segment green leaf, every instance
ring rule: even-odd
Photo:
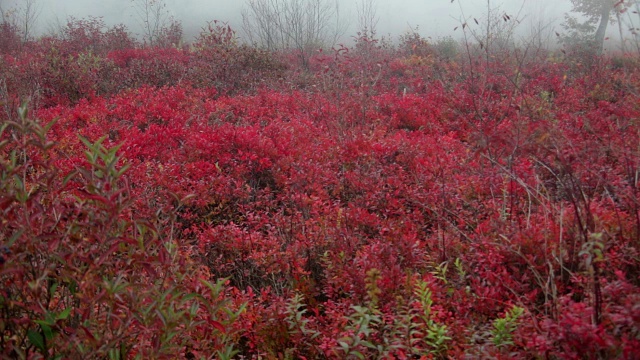
[[[70,314],[71,310],[70,306],[69,308],[68,308],[64,310],[59,314],[56,317],[57,320],[66,320]]]
[[[93,148],[93,144],[85,138],[83,136],[79,135],[78,136],[78,137],[83,144],[88,148]]]
[[[78,292],[79,288],[77,282],[76,283],[73,279],[69,284],[68,288],[69,288],[70,293],[75,296]]]
[[[53,338],[55,334],[55,333],[50,326],[41,324],[42,331],[44,334],[45,338],[47,341],[51,341]]]
[[[19,175],[14,175],[14,179],[16,183],[18,189],[22,190],[24,187],[22,180]]]
[[[110,349],[108,352],[108,356],[110,360],[120,360],[121,358],[121,354],[120,349]]]
[[[10,248],[21,235],[22,235],[24,231],[25,230],[21,229],[17,231],[16,231],[6,243],[5,246],[6,246]]]
[[[205,285],[206,286],[210,289],[211,293],[214,297],[216,297],[220,294],[222,286],[223,286],[225,279],[221,279],[217,281],[215,285],[214,285],[210,282],[203,279],[200,279],[201,284]]]
[[[123,174],[130,168],[130,164],[124,164],[116,174],[116,177],[120,177]]]
[[[44,130],[45,132],[49,132],[49,131],[57,122],[59,118],[54,118],[53,120],[48,123],[44,126]]]
[[[338,344],[345,352],[348,351],[349,347],[349,343],[348,345],[345,341],[338,341]]]
[[[48,311],[45,314],[45,318],[46,322],[45,325],[49,325],[51,326],[55,325],[55,317],[54,317],[52,312]]]
[[[63,187],[74,177],[78,174],[78,172],[74,170],[75,171],[72,171],[64,177],[62,184]]]
[[[45,351],[45,343],[43,338],[41,334],[35,330],[29,329],[27,332],[27,336],[29,340],[29,342],[37,348],[42,351]]]
[[[17,111],[21,119],[25,119],[27,118],[28,108],[28,101],[24,101],[19,107]]]
[[[53,325],[50,321],[44,320],[33,320],[33,322],[41,326],[48,326]]]
[[[10,124],[5,122],[4,124],[0,125],[0,137],[8,127],[9,125]]]
[[[362,343],[361,344],[368,348],[372,349],[376,349],[376,346],[372,343],[368,341],[364,340],[360,342]]]
[[[55,294],[56,291],[58,287],[58,283],[57,282],[53,282],[49,289],[49,294]]]
[[[200,297],[200,295],[195,293],[188,293],[183,297],[183,301],[185,301],[185,302],[195,298]]]

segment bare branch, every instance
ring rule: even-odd
[[[243,23],[243,29],[249,41],[256,45],[272,51],[292,49],[297,51],[300,58],[306,67],[308,58],[313,50],[334,45],[338,38],[344,34],[346,27],[341,18],[338,3],[333,3],[329,0],[248,0],[246,8],[242,11]]]

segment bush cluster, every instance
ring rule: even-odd
[[[447,38],[434,44],[409,34],[400,48],[366,37],[353,49],[343,47],[314,55],[306,66],[286,61],[294,55],[270,53],[237,43],[230,27],[212,22],[190,47],[143,48],[126,39],[119,30],[80,21],[66,39],[43,39],[19,51],[7,50],[1,58],[3,112],[0,116],[0,353],[5,358],[267,358],[271,359],[538,358],[635,358],[640,347],[640,229],[639,68],[597,58],[587,62],[546,60],[546,56],[525,61],[516,53],[459,57]]]

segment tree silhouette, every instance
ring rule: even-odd
[[[571,0],[572,4],[572,12],[581,13],[586,19],[585,23],[579,24],[575,18],[569,17],[567,19],[568,27],[575,29],[591,29],[595,28],[595,32],[592,39],[592,48],[597,54],[601,54],[603,50],[605,36],[608,25],[612,20],[612,15],[616,12],[631,5],[636,0]]]

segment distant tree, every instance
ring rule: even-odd
[[[581,43],[587,46],[596,54],[602,54],[604,47],[604,41],[607,28],[609,23],[614,21],[614,15],[627,8],[637,1],[634,0],[571,0],[573,6],[572,12],[581,14],[587,20],[582,22],[567,13],[564,27],[570,33],[565,36],[565,43]]]
[[[142,27],[144,40],[149,46],[167,47],[176,46],[180,43],[183,33],[182,24],[172,17],[164,0],[131,0],[136,15]]]
[[[5,1],[4,0],[0,0],[0,15],[1,17],[0,22],[4,23],[5,21],[5,12],[4,5]]]
[[[33,35],[34,29],[36,25],[38,19],[41,12],[41,6],[38,2],[38,0],[23,0],[19,12],[21,28],[23,37],[23,43],[30,39]]]
[[[21,40],[24,43],[33,37],[34,30],[41,11],[41,6],[38,0],[21,0],[16,2],[14,7],[11,8],[5,7],[6,1],[0,1],[0,14],[2,17],[2,23],[11,27],[15,27],[20,32]]]
[[[524,2],[516,14],[509,14],[502,10],[501,5],[495,6],[491,0],[486,0],[486,14],[482,17],[477,18],[472,16],[468,17],[465,14],[463,5],[459,0],[458,3],[462,17],[460,21],[460,26],[456,27],[454,31],[461,28],[464,37],[463,43],[467,49],[467,54],[476,53],[478,54],[483,53],[487,63],[497,54],[506,51],[510,51],[514,49],[516,45],[515,40],[516,29],[521,23],[523,18],[521,15],[524,8]],[[475,40],[479,48],[471,47],[471,40]]]
[[[379,19],[377,12],[377,0],[359,0],[357,2],[358,30],[362,36],[368,38],[372,38],[375,36]]]
[[[15,7],[10,7],[7,0],[0,0],[0,23],[4,24],[8,24],[12,26],[16,26],[16,19],[14,15],[16,11]]]
[[[0,21],[0,53],[9,53],[17,51],[21,48],[22,41],[21,40],[21,35],[19,30],[15,24],[5,21]],[[2,81],[0,78],[0,85],[2,85]]]
[[[535,56],[544,54],[554,42],[554,23],[558,20],[549,13],[545,11],[545,7],[543,4],[539,4],[537,10],[531,11],[527,18],[528,26],[528,33],[525,33],[522,39],[522,44],[529,54]]]
[[[338,3],[330,0],[247,0],[247,7],[242,11],[244,31],[250,41],[269,50],[278,50],[291,49],[296,50],[305,68],[308,63],[308,58],[313,50],[324,47],[334,45],[338,38],[343,35],[346,30],[345,24],[341,22],[340,13]]]
[[[640,54],[640,24],[638,23],[640,19],[640,2],[636,1],[633,5],[633,10],[625,13],[626,17],[619,16],[629,31],[631,36],[629,40],[633,45],[638,53]]]

